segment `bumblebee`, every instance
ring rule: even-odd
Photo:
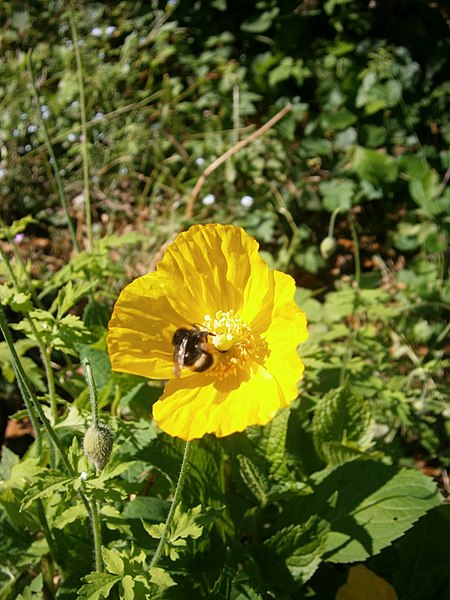
[[[196,372],[202,372],[207,370],[213,365],[214,359],[210,351],[211,347],[208,342],[208,336],[213,334],[210,332],[199,329],[195,324],[192,329],[181,328],[177,329],[174,334],[172,339],[172,343],[174,347],[173,353],[174,363],[174,374],[178,377],[184,367]]]

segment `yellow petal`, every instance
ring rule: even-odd
[[[295,282],[291,277],[278,271],[272,271],[275,283],[273,304],[269,318],[261,313],[251,326],[255,332],[262,334],[271,351],[264,361],[264,366],[278,382],[288,403],[294,399],[298,393],[297,384],[303,375],[304,367],[298,353],[297,347],[308,338],[306,315],[296,304],[293,299],[295,291]]]
[[[245,381],[238,377],[229,377],[219,382],[201,373],[195,373],[186,379],[169,381],[162,397],[153,405],[153,415],[160,428],[170,435],[189,440],[199,438],[208,433],[213,433],[220,438],[242,430],[251,425],[265,425],[272,419],[276,411],[284,405],[284,399],[276,381],[262,366],[254,365],[254,373]]]
[[[179,327],[186,324],[180,316],[173,309],[164,295],[158,282],[156,273],[150,273],[135,280],[122,291],[116,303],[109,325],[109,331],[107,340],[112,369],[116,371],[140,375],[150,378],[165,379],[173,376],[173,347],[171,342],[174,331]]]
[[[156,268],[161,286],[175,310],[195,322],[202,322],[206,314],[214,315],[219,310],[227,311],[232,309],[239,313],[242,319],[248,321],[254,318],[261,308],[271,283],[268,267],[259,255],[257,242],[238,227],[216,224],[192,226],[187,232],[181,233],[167,249],[164,257]]]
[[[339,588],[336,596],[336,600],[398,600],[398,597],[394,589],[390,584],[363,565],[358,565],[350,568],[347,583]]]

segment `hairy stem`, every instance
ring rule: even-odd
[[[160,540],[154,555],[150,563],[150,568],[155,567],[162,556],[163,552],[170,530],[175,510],[180,500],[183,486],[186,477],[188,466],[188,460],[191,447],[191,442],[187,441],[185,447],[179,476],[172,502],[162,533]]]

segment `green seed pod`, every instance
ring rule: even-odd
[[[96,466],[97,470],[103,470],[107,463],[113,447],[113,435],[110,429],[105,425],[99,422],[98,427],[90,426],[86,432],[83,443],[84,452],[87,458]]]
[[[332,256],[335,253],[337,246],[336,240],[332,237],[328,236],[327,237],[323,239],[320,245],[320,251],[322,256],[325,260]]]

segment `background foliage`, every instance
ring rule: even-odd
[[[449,11],[443,4],[414,0],[392,3],[343,0],[197,2],[2,2],[0,77],[0,158],[2,303],[29,386],[19,388],[7,341],[0,342],[2,428],[7,431],[0,466],[0,598],[234,598],[348,598],[353,585],[387,586],[392,598],[413,600],[449,598],[448,511],[449,410],[447,393],[449,288],[446,259],[450,205]],[[294,275],[298,285],[297,300],[307,313],[312,336],[301,348],[307,371],[298,400],[264,429],[255,428],[221,441],[204,438],[191,452],[191,465],[165,553],[158,565],[150,567],[178,476],[184,446],[155,429],[149,410],[162,387],[110,371],[104,336],[113,302],[126,282],[154,268],[166,243],[189,224],[210,221],[239,224],[258,239],[268,264]],[[90,467],[80,447],[90,421],[89,395],[80,363],[87,358],[92,366],[102,418],[115,433],[111,459],[101,474]],[[191,194],[204,169],[290,102],[292,110],[265,135],[258,137],[207,176],[197,198]],[[61,453],[45,427],[35,440],[28,424],[34,394],[62,448]],[[94,565],[90,517],[97,506],[102,524],[103,568]]]

